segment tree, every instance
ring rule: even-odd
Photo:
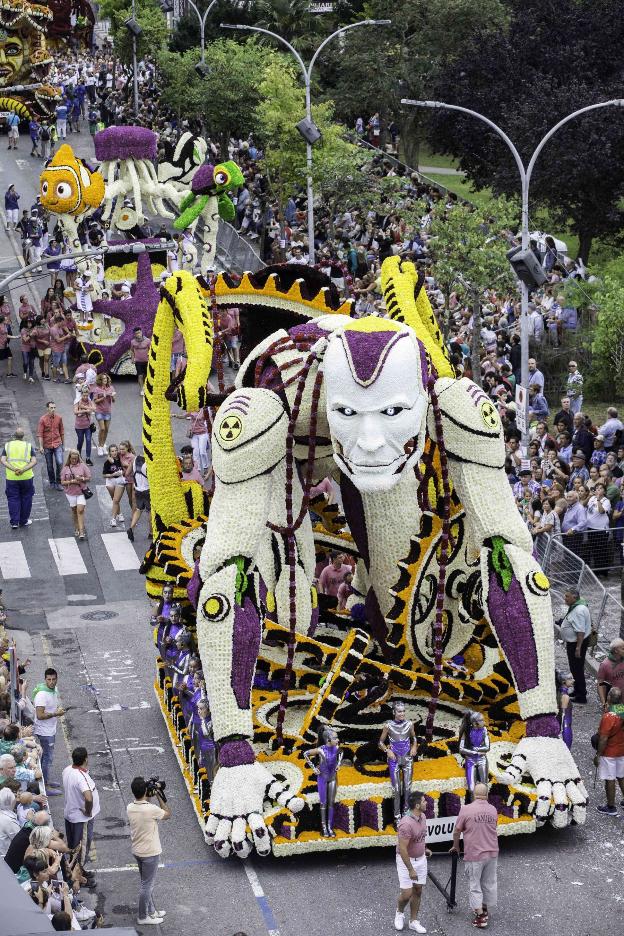
[[[508,292],[513,290],[515,282],[506,254],[510,244],[506,238],[510,228],[517,224],[517,206],[504,199],[500,199],[491,206],[491,214],[486,217],[476,208],[461,201],[448,208],[439,202],[433,210],[428,247],[436,278],[446,301],[441,316],[444,336],[448,336],[450,326],[449,299],[452,291],[466,298],[473,305],[473,357],[478,362],[479,340],[481,325],[481,303],[487,290]],[[480,369],[475,365],[473,377],[480,384]]]
[[[264,146],[263,167],[280,205],[284,206],[289,197],[305,185],[306,174],[306,145],[295,126],[305,115],[305,95],[293,68],[284,62],[274,62],[267,67],[259,88],[261,99],[256,109],[256,117],[260,138]],[[367,154],[346,139],[346,129],[333,120],[334,102],[326,101],[312,108],[313,118],[322,133],[322,141],[313,147],[313,178],[316,194],[334,211],[342,201],[361,186],[358,177],[361,167],[368,159]]]
[[[242,43],[229,39],[221,39],[206,46],[205,60],[210,72],[205,79],[199,79],[194,67],[200,59],[199,49],[192,49],[183,54],[164,52],[159,55],[158,63],[163,79],[162,103],[170,107],[181,117],[197,119],[204,123],[208,132],[220,145],[222,157],[227,154],[227,143],[231,134],[246,137],[254,127],[256,108],[261,99],[260,85],[268,64],[279,59],[275,52],[252,39]]]
[[[624,38],[624,0],[512,0],[509,28],[495,33],[479,32],[447,70],[439,74],[432,97],[478,110],[498,123],[511,137],[526,161],[541,137],[561,118],[583,106],[621,96],[620,52]],[[545,207],[556,225],[567,226],[579,236],[579,255],[587,262],[594,237],[617,240],[624,221],[621,200],[624,190],[624,121],[619,111],[607,109],[575,120],[556,134],[538,159],[531,186],[533,204]],[[459,157],[462,168],[478,190],[489,185],[498,193],[517,194],[520,186],[516,166],[504,143],[478,120],[439,110],[432,121],[431,140],[436,149]]]
[[[169,36],[169,32],[165,16],[156,0],[136,0],[136,10],[135,17],[143,31],[137,40],[137,57],[141,59],[147,55],[155,56],[165,45]],[[115,52],[121,61],[129,65],[132,61],[132,37],[124,24],[132,15],[132,9],[127,0],[103,0],[100,10],[101,15],[110,18]]]
[[[596,296],[598,311],[592,346],[592,383],[611,394],[621,385],[624,379],[624,286],[621,281],[611,276],[606,276],[603,283]]]

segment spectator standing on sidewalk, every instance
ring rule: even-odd
[[[495,807],[488,802],[488,786],[483,783],[476,783],[474,790],[474,800],[469,804],[461,807],[455,826],[451,851],[459,854],[460,837],[463,831],[465,868],[469,884],[469,902],[474,914],[472,923],[475,928],[486,928],[489,921],[489,911],[497,905],[497,863],[499,850],[497,832],[498,813]]]
[[[34,492],[33,468],[36,464],[36,459],[32,452],[32,445],[24,440],[24,428],[16,427],[12,439],[5,444],[0,460],[5,469],[6,477],[5,493],[7,498],[10,521],[12,529],[32,525],[30,517]]]
[[[62,486],[60,482],[60,476],[63,465],[64,427],[62,418],[56,411],[56,405],[54,401],[48,401],[45,414],[40,417],[37,432],[39,451],[45,457],[49,483],[51,488],[62,491]]]
[[[160,821],[169,819],[171,815],[169,807],[158,790],[155,795],[158,805],[148,802],[146,782],[143,777],[135,777],[130,785],[135,800],[126,807],[130,828],[132,853],[138,864],[140,875],[140,884],[138,925],[160,924],[166,912],[156,910],[152,895],[159,859],[162,852],[158,827]]]
[[[606,804],[597,807],[597,812],[617,817],[618,813],[615,801],[616,791],[616,781],[624,797],[624,719],[617,713],[613,711],[605,711],[602,716],[598,731],[598,744],[594,764],[598,767],[599,777],[605,784]],[[619,689],[611,688],[607,695],[607,706],[620,706],[622,695]]]
[[[5,203],[6,229],[10,230],[12,225],[13,231],[17,230],[17,225],[19,221],[19,201],[21,196],[17,192],[14,184],[11,184],[5,194]]]
[[[59,705],[57,685],[58,679],[57,671],[52,668],[47,668],[44,674],[44,682],[37,685],[33,692],[33,703],[36,715],[34,723],[34,730],[35,736],[42,750],[41,761],[41,767],[47,795],[60,795],[60,784],[51,780],[50,776],[53,760],[58,718],[65,713],[65,709]]]
[[[598,687],[598,694],[604,711],[608,709],[607,696],[610,689],[614,687],[624,694],[624,639],[616,638],[610,642],[608,656],[601,662],[597,673]]]
[[[576,588],[569,588],[564,595],[564,600],[568,610],[561,622],[561,636],[565,643],[570,670],[574,679],[575,691],[572,701],[583,705],[587,703],[585,672],[585,659],[592,628],[590,612],[585,601],[581,598]]]
[[[87,749],[83,747],[77,747],[71,752],[72,763],[63,770],[62,778],[64,797],[64,814],[67,846],[72,850],[80,847],[78,862],[83,870],[89,854],[93,837],[94,821],[100,811],[99,793],[94,780],[89,774]]]
[[[404,912],[408,904],[410,909],[410,921],[407,929],[423,934],[427,932],[418,919],[422,890],[427,878],[427,859],[432,853],[426,846],[427,825],[424,810],[424,794],[420,792],[410,792],[408,799],[409,813],[400,820],[397,827],[396,863],[400,889],[394,925],[396,930],[401,931],[405,926]]]

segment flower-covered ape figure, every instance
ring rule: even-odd
[[[111,219],[112,226],[117,227],[120,221],[124,229],[144,223],[147,213],[154,217],[173,218],[173,214],[166,208],[163,199],[168,198],[177,203],[180,197],[178,190],[172,183],[159,183],[154,165],[157,155],[158,136],[153,131],[143,127],[129,126],[118,127],[112,126],[96,133],[94,139],[96,158],[102,162],[100,169],[106,184],[105,207],[102,217],[104,221]],[[134,209],[129,209],[124,200],[132,198]]]
[[[275,727],[274,746],[288,733],[290,746],[300,744],[284,725],[290,672],[297,647],[307,648],[317,623],[314,540],[307,507],[310,485],[328,474],[333,456],[347,522],[360,555],[351,603],[363,604],[368,634],[351,630],[303,719],[300,738],[337,719],[356,667],[390,673],[390,680],[429,707],[424,740],[431,741],[438,698],[474,698],[512,729],[516,745],[507,774],[519,782],[525,773],[537,783],[536,819],[562,826],[572,817],[584,822],[586,792],[570,753],[558,736],[551,612],[547,580],[532,556],[532,541],[516,510],[504,470],[502,426],[494,406],[474,383],[453,373],[434,318],[413,266],[392,258],[384,262],[382,280],[390,319],[326,316],[301,327],[271,334],[247,359],[237,377],[237,389],[222,403],[213,431],[213,463],[216,479],[199,570],[203,582],[197,609],[197,632],[220,767],[212,786],[207,836],[221,854],[246,853],[254,842],[267,852],[263,810],[266,799],[295,812],[301,801],[291,799],[304,782],[292,772],[287,786],[272,773],[271,757],[256,755],[252,684],[268,618],[287,636],[288,655],[281,682],[283,696]],[[477,661],[470,671],[451,663],[463,651]],[[255,724],[268,732],[258,710]]]

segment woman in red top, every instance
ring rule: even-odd
[[[93,390],[93,398],[95,405],[95,412],[98,428],[98,455],[103,456],[107,454],[106,440],[109,432],[112,409],[112,405],[115,401],[116,395],[110,376],[104,373],[98,375]]]
[[[23,379],[34,384],[34,364],[36,356],[35,345],[35,339],[33,334],[34,328],[34,319],[26,319],[22,324],[20,331],[23,366]]]
[[[95,405],[90,396],[90,387],[86,384],[82,384],[80,399],[74,406],[75,422],[75,427],[77,438],[77,448],[78,454],[81,454],[83,443],[86,443],[86,465],[92,466],[91,456],[92,434],[91,426],[95,411]]]
[[[39,316],[36,321],[35,327],[32,332],[35,342],[35,347],[38,357],[42,375],[44,380],[50,380],[50,365],[51,351],[50,328],[43,316]]]
[[[128,500],[133,512],[135,507],[134,486],[134,480],[132,470],[134,459],[136,453],[132,445],[128,439],[119,443],[118,447],[120,460],[124,470],[124,475],[126,482],[126,489]]]
[[[56,301],[53,287],[51,285],[47,290],[45,295],[41,301],[41,313],[47,318],[49,318],[51,311],[52,313],[53,303]]]
[[[84,515],[86,500],[84,492],[91,477],[90,469],[82,462],[79,452],[74,449],[70,449],[60,476],[60,482],[64,489],[74,519],[75,535],[81,540],[86,539],[84,523]]]

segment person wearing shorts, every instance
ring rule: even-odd
[[[60,482],[65,492],[73,517],[76,537],[81,540],[86,540],[84,521],[84,516],[86,504],[85,490],[91,477],[90,469],[82,461],[79,453],[75,448],[68,451],[64,467],[61,472]]]
[[[126,471],[127,477],[132,479],[134,486],[134,503],[131,524],[127,531],[127,535],[130,540],[134,542],[134,529],[139,521],[143,511],[150,511],[150,495],[145,458],[141,455],[134,455],[133,459]]]
[[[422,934],[428,932],[418,919],[422,889],[426,882],[427,874],[427,859],[432,853],[426,846],[427,826],[424,810],[425,806],[424,794],[419,792],[410,792],[408,799],[409,812],[398,822],[397,831],[396,862],[400,891],[395,918],[395,929],[400,931],[405,928],[404,911],[409,904],[410,911],[409,930]]]
[[[51,348],[50,329],[44,316],[38,316],[35,322],[35,327],[33,330],[33,335],[35,342],[35,347],[39,362],[42,378],[45,380],[50,380],[50,370]]]
[[[111,444],[108,448],[108,455],[103,465],[103,474],[107,490],[111,498],[112,506],[110,523],[111,527],[116,527],[118,522],[124,522],[125,519],[121,511],[120,505],[126,486],[125,470],[120,458],[119,447],[115,444]]]
[[[609,691],[606,698],[607,709],[602,716],[598,731],[598,741],[597,752],[594,762],[598,768],[599,779],[605,783],[606,804],[596,807],[598,812],[612,816],[619,816],[616,804],[616,783],[624,796],[624,720],[621,716],[622,706],[622,692],[616,687],[612,687]]]
[[[97,422],[98,430],[97,451],[99,456],[107,455],[107,450],[106,441],[110,427],[112,411],[112,405],[115,401],[116,393],[113,387],[111,379],[108,374],[102,373],[97,376],[93,390],[93,398],[95,405],[95,415]]]
[[[14,232],[17,228],[17,225],[19,221],[19,200],[21,196],[17,193],[15,186],[11,183],[5,194],[5,204],[6,226],[8,231],[12,224]]]
[[[133,330],[133,338],[130,343],[132,359],[135,366],[142,397],[144,394],[143,387],[147,370],[148,356],[151,342],[150,339],[144,336],[140,327]]]
[[[12,149],[17,150],[17,144],[19,137],[19,131],[20,117],[14,112],[12,112],[7,119],[8,133],[8,143],[9,141],[8,150]]]

